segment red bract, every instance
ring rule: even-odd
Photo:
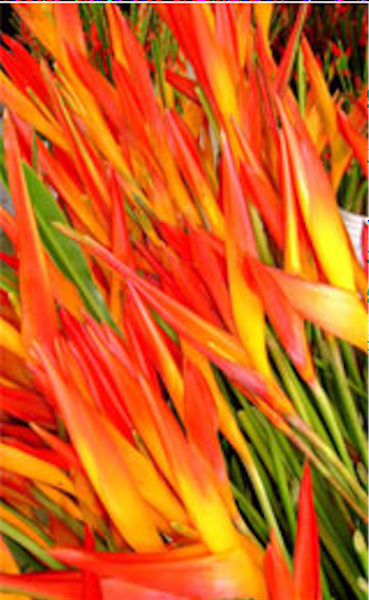
[[[309,466],[305,465],[300,492],[296,543],[293,572],[291,575],[274,535],[267,549],[265,560],[269,595],[270,600],[284,600],[288,598],[292,600],[322,600],[322,594],[320,576],[319,543],[316,519],[314,510],[311,477]]]

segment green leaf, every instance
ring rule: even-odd
[[[2,535],[6,535],[17,543],[37,559],[50,568],[54,570],[63,570],[64,568],[63,564],[56,560],[48,554],[48,552],[37,543],[19,530],[13,525],[3,519],[0,522],[0,531]]]
[[[15,273],[13,269],[8,265],[2,261],[0,261],[0,289],[13,294],[18,295],[18,281]]]
[[[23,168],[29,193],[34,209],[42,240],[51,257],[65,276],[74,283],[81,297],[91,314],[100,321],[105,321],[115,327],[109,311],[99,291],[94,283],[85,258],[77,243],[67,238],[54,227],[55,222],[68,225],[68,221],[50,192],[39,179],[34,170],[28,165],[24,163]]]
[[[4,188],[8,190],[9,188],[8,184],[8,180],[5,165],[4,144],[2,137],[1,139],[0,137],[0,180],[4,187]]]

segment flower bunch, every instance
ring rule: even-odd
[[[0,81],[5,110],[1,173],[14,204],[15,216],[0,207],[0,224],[14,247],[13,253],[1,253],[0,299],[1,337],[1,534],[3,555],[0,588],[17,598],[35,596],[58,600],[91,599],[272,599],[317,600],[350,590],[360,600],[365,592],[365,546],[367,445],[363,423],[365,394],[363,352],[366,347],[366,275],[343,227],[336,192],[352,164],[366,176],[366,89],[358,89],[348,111],[330,90],[304,31],[306,7],[299,8],[281,59],[276,62],[269,41],[272,5],[159,5],[141,6],[130,21],[114,4],[90,12],[86,27],[77,5],[14,6],[28,36],[37,39],[41,51],[35,56],[18,40],[3,35]],[[320,555],[310,470],[304,461],[313,466],[322,550]],[[295,92],[290,84],[297,55],[304,63]],[[296,520],[297,494],[300,486],[299,516]],[[18,574],[24,564],[31,573]],[[294,570],[289,570],[295,546]]]

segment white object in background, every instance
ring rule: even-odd
[[[341,214],[347,231],[349,235],[355,251],[355,253],[360,263],[364,266],[364,259],[362,249],[362,235],[364,227],[367,221],[367,217],[363,215],[358,215],[350,212],[343,209],[340,209]]]

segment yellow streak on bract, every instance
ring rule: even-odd
[[[22,342],[21,336],[19,332],[7,321],[0,316],[0,346],[6,349],[20,357],[24,358],[26,354]]]
[[[30,479],[44,483],[60,489],[69,494],[74,494],[74,488],[70,479],[59,469],[55,466],[46,462],[19,449],[2,443],[0,443],[0,452],[2,468],[9,470],[9,471]]]
[[[43,494],[49,498],[53,502],[74,519],[83,520],[83,514],[79,508],[72,499],[67,496],[62,492],[48,485],[40,483],[36,483],[36,487],[40,489]]]

